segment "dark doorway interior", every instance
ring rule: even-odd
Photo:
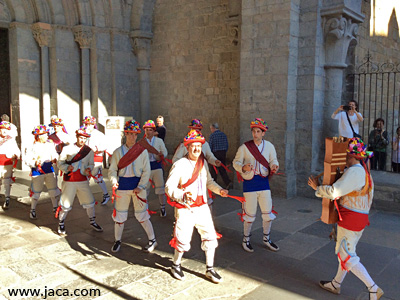
[[[11,117],[10,104],[11,103],[10,98],[10,70],[9,49],[8,34],[8,30],[0,28],[0,115],[4,114],[4,113]]]

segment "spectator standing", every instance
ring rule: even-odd
[[[163,116],[159,115],[156,120],[157,125],[156,128],[156,136],[164,141],[166,134],[166,127],[164,125],[164,120]]]
[[[226,165],[226,154],[229,146],[228,141],[226,134],[219,130],[219,126],[217,122],[209,126],[212,133],[209,139],[209,144],[212,152],[217,159],[221,161],[222,164]],[[232,184],[226,171],[221,165],[218,170],[224,182],[226,189],[232,188]],[[215,182],[217,180],[218,174],[211,165],[209,169],[212,176]]]
[[[339,135],[345,137],[349,138],[353,138],[355,134],[359,135],[359,123],[363,121],[363,118],[362,114],[358,112],[358,103],[354,100],[350,100],[347,106],[343,105],[336,109],[336,111],[332,114],[331,118],[339,121],[339,128],[338,126]]]
[[[384,121],[381,117],[375,120],[373,125],[374,129],[370,132],[368,142],[370,151],[373,151],[374,154],[371,160],[372,162],[372,169],[377,170],[385,170],[386,162],[386,148],[389,143],[389,139],[387,131],[383,128],[384,126]]]
[[[394,172],[400,173],[400,127],[398,127],[396,131],[396,134],[394,135],[392,147],[392,167]]]

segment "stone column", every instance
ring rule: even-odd
[[[150,50],[151,40],[153,36],[152,33],[136,30],[131,33],[131,42],[132,40],[133,51],[137,58],[137,67],[139,79],[139,95],[140,111],[140,118],[142,122],[146,121],[149,117],[150,113],[150,92],[149,88],[150,78],[149,78],[151,66],[150,65]]]
[[[39,22],[32,25],[32,32],[35,39],[40,47],[41,59],[41,88],[40,111],[40,122],[43,124],[49,124],[50,122],[51,109],[50,92],[50,78],[49,55],[49,47],[52,42],[53,38],[53,31],[51,25],[46,23],[41,23]]]
[[[81,120],[85,116],[92,114],[91,109],[91,93],[90,60],[90,50],[93,38],[93,34],[91,28],[83,25],[79,25],[72,28],[75,38],[75,40],[79,45],[81,49],[81,76],[82,80],[81,84],[82,88],[81,93],[82,104],[81,109]]]
[[[337,3],[337,6],[321,9],[322,23],[324,33],[325,49],[325,63],[324,67],[326,71],[326,81],[325,94],[324,117],[325,122],[324,131],[324,136],[334,136],[338,134],[338,125],[336,120],[331,119],[332,114],[342,103],[342,95],[344,70],[347,66],[346,62],[346,58],[350,42],[354,41],[357,42],[358,27],[358,23],[363,22],[365,16],[360,13],[361,9],[361,2],[356,0],[351,8]],[[360,2],[357,8],[356,2]],[[342,2],[337,0],[337,2]]]

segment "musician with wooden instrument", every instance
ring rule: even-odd
[[[348,143],[346,159],[346,168],[343,174],[336,182],[331,185],[319,185],[318,179],[311,176],[308,181],[309,186],[316,190],[315,196],[327,198],[333,201],[338,200],[338,214],[337,239],[335,251],[339,262],[337,274],[331,281],[320,281],[320,287],[334,294],[340,294],[341,289],[341,285],[348,271],[350,271],[362,281],[366,286],[369,293],[370,299],[378,299],[383,295],[383,291],[374,282],[361,262],[356,252],[356,246],[363,233],[365,227],[369,225],[368,214],[372,203],[374,186],[373,181],[364,159],[372,155],[366,151],[367,147],[360,138],[351,138]]]
[[[279,166],[275,149],[272,143],[263,139],[268,128],[267,124],[262,118],[256,118],[250,125],[253,139],[240,146],[233,161],[233,167],[243,179],[243,194],[246,200],[242,205],[242,218],[244,225],[244,235],[242,243],[243,249],[248,252],[255,252],[250,242],[251,228],[256,217],[257,207],[258,202],[262,213],[263,225],[263,242],[265,246],[272,251],[278,251],[279,247],[271,241],[270,237],[271,223],[276,217],[273,211],[271,193],[269,183],[269,177],[278,170]]]

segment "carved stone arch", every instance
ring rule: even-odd
[[[34,0],[33,4],[35,5],[35,10],[37,14],[38,22],[49,23],[53,23],[53,19],[55,18],[52,18],[53,14],[47,1],[48,0]]]
[[[87,26],[91,26],[93,25],[92,14],[92,5],[90,0],[77,0],[77,4],[79,20],[79,24],[85,25]]]
[[[94,26],[99,27],[112,27],[112,22],[111,18],[112,12],[112,2],[105,0],[91,0],[92,16],[93,27]]]
[[[75,1],[67,0],[62,0],[63,7],[65,14],[65,20],[67,25],[73,26],[79,24],[79,16],[78,9],[77,5]]]
[[[26,19],[26,23],[35,23],[39,21],[38,10],[37,12],[37,7],[34,0],[23,0],[23,6],[25,10]]]
[[[5,0],[0,0],[0,22],[11,22],[14,18],[13,19],[12,13],[10,7]]]
[[[156,0],[134,0],[132,5],[131,26],[131,30],[139,30],[151,33],[152,31],[152,24],[154,8]]]

